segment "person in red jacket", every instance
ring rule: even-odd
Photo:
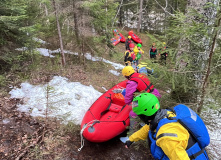
[[[122,73],[123,76],[128,79],[125,90],[118,89],[115,91],[113,92],[116,93],[125,92],[125,97],[124,95],[125,103],[125,104],[130,105],[133,100],[135,91],[136,92],[146,92],[151,93],[157,96],[157,97],[161,97],[161,96],[157,89],[154,89],[154,85],[150,82],[147,75],[142,73],[136,73],[133,67],[131,66],[127,66],[123,68]],[[135,119],[137,115],[131,110],[129,114],[130,118],[130,130],[133,130],[136,122],[134,121],[134,117]],[[121,137],[123,139],[128,137]],[[119,90],[120,92],[118,92]]]
[[[126,87],[125,102],[126,104],[130,104],[132,101],[134,97],[134,93],[137,91],[138,92],[144,91],[149,92],[153,92],[154,88],[154,87],[150,81],[149,80],[147,76],[148,75],[138,73],[137,74],[132,66],[127,66],[123,68],[122,73],[124,77],[128,79],[128,81]]]
[[[137,92],[146,92],[156,94],[159,98],[160,96],[160,95],[157,89],[154,89],[154,85],[150,82],[147,75],[145,74],[140,73],[136,73],[133,67],[131,66],[127,66],[123,68],[122,73],[124,77],[128,79],[128,81],[126,87],[125,102],[126,104],[130,104],[132,101],[134,97],[134,93]]]
[[[158,97],[162,97],[161,96],[157,89],[154,89],[154,85],[150,82],[147,75],[145,74],[140,73],[136,73],[133,67],[131,66],[127,66],[123,68],[122,73],[124,77],[128,79],[126,86],[125,101],[126,104],[130,104],[132,101],[134,97],[134,93],[137,92],[146,92],[151,93]],[[134,118],[137,116],[132,110],[130,113],[130,117]]]

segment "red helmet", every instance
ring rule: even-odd
[[[130,43],[129,46],[129,48],[134,48],[136,46],[132,43]]]

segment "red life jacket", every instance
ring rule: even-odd
[[[151,48],[154,53],[155,53],[156,48],[153,47]]]
[[[134,81],[138,83],[137,88],[137,89],[139,92],[144,91],[149,92],[149,93],[153,91],[154,86],[152,84],[149,80],[146,74],[134,73],[130,78],[129,80]]]
[[[135,60],[136,56],[133,51],[131,54],[132,59]]]

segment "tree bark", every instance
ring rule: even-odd
[[[211,66],[212,59],[214,52],[214,51],[217,37],[219,33],[220,28],[219,30],[218,28],[220,27],[221,18],[220,17],[221,12],[220,10],[218,14],[217,12],[217,17],[219,17],[217,21],[217,24],[215,24],[214,31],[214,36],[212,40],[212,46],[210,51],[208,63],[207,70],[203,84],[202,89],[202,93],[200,99],[199,105],[197,109],[197,113],[200,114],[202,110],[204,101],[205,98],[207,85],[210,74]]]
[[[54,8],[55,14],[57,25],[57,27],[59,39],[61,52],[62,62],[62,66],[64,67],[66,63],[65,60],[65,58],[63,48],[62,36],[61,33],[59,21],[58,17],[56,4],[55,0],[52,0]]]
[[[140,4],[139,15],[138,25],[137,28],[137,32],[140,32],[141,30],[142,16],[142,12],[143,8],[142,10],[143,4],[143,0],[139,0]]]
[[[73,8],[74,12],[73,10],[74,14],[74,29],[77,43],[80,44],[79,32],[78,17],[77,13],[77,9],[75,5],[75,1],[73,1]]]

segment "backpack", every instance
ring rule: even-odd
[[[176,114],[176,117],[168,117],[168,119],[175,120],[176,120],[189,131],[189,133],[196,139],[202,149],[209,145],[210,141],[210,137],[207,129],[203,121],[200,117],[200,116],[196,114],[193,110],[186,106],[182,104],[180,104],[171,109],[170,107],[169,110],[170,110]]]

